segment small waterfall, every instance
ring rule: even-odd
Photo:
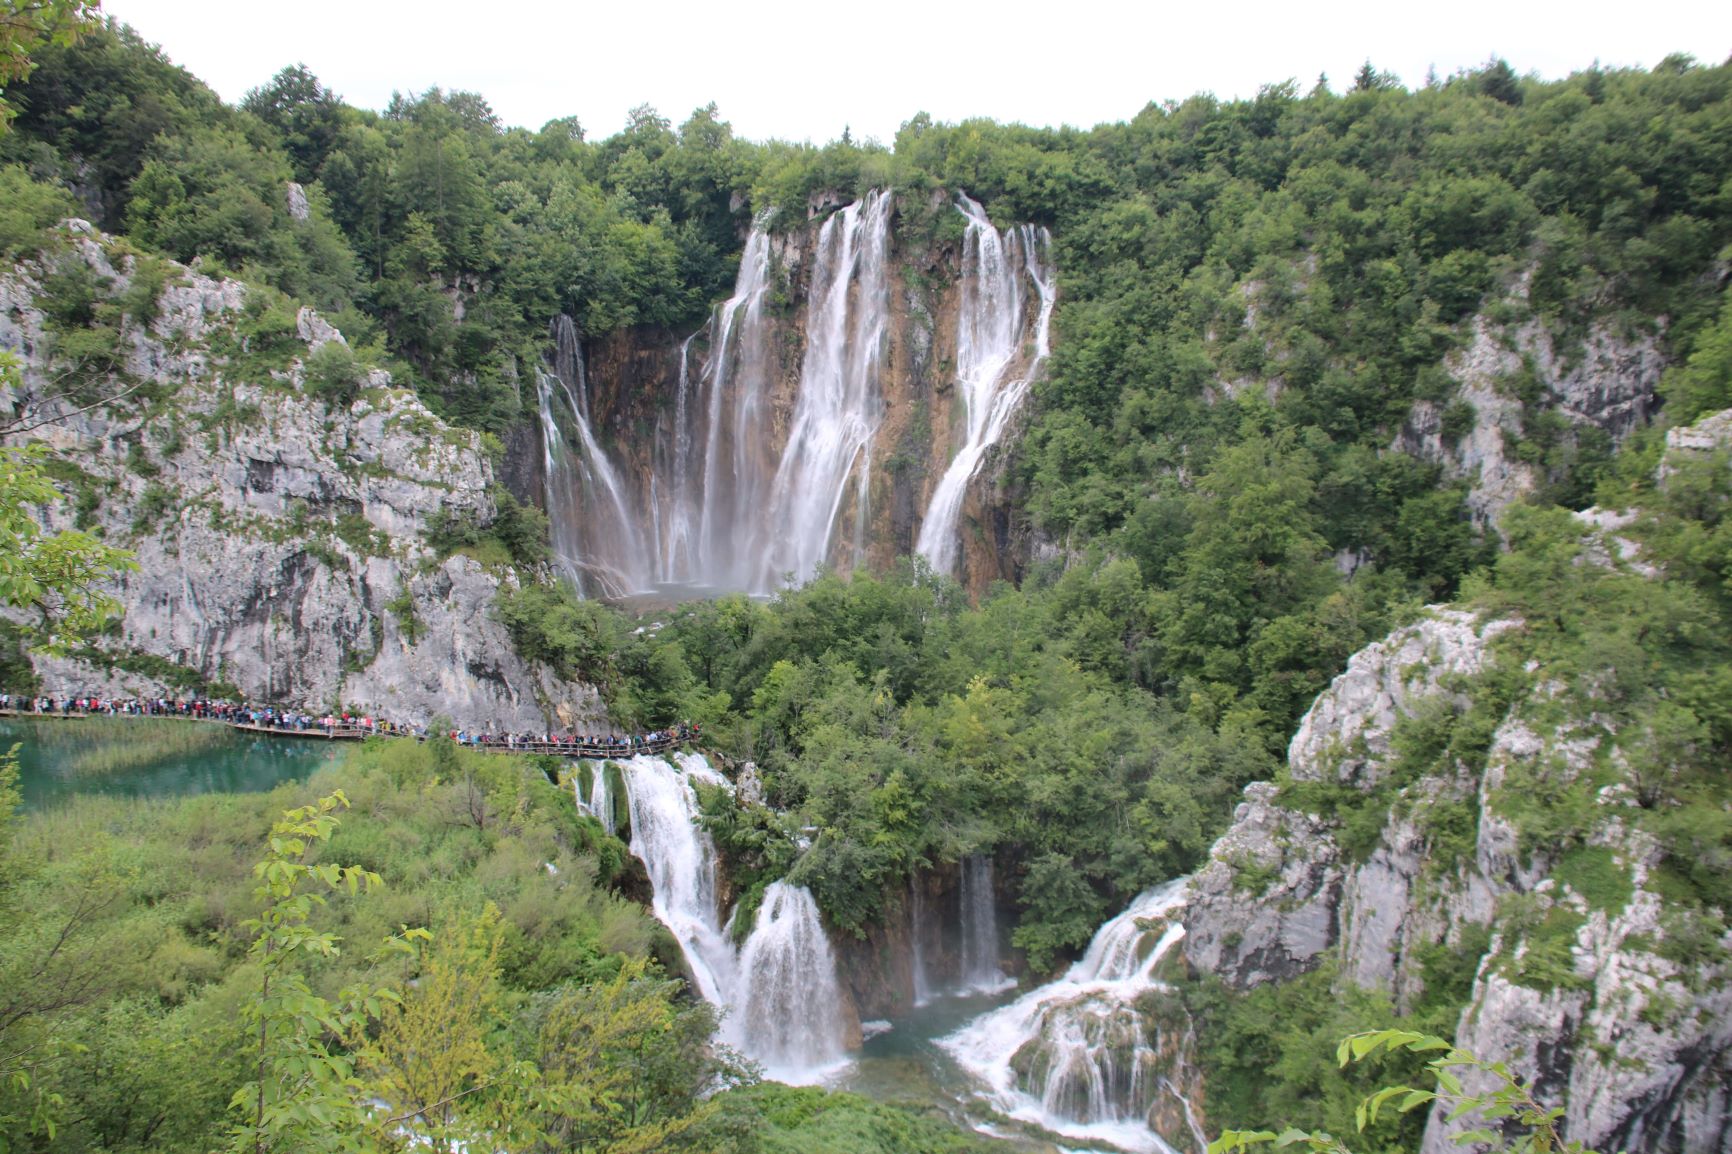
[[[728,1005],[735,978],[735,952],[723,932],[717,901],[716,856],[710,836],[697,826],[698,800],[689,778],[721,780],[701,757],[685,758],[682,772],[662,758],[640,755],[622,763],[631,820],[631,851],[644,862],[652,884],[654,912],[680,943],[701,995],[713,1004]]]
[[[875,191],[824,221],[817,240],[808,310],[806,349],[791,427],[772,488],[764,563],[753,586],[761,592],[776,588],[790,574],[796,583],[810,579],[831,554],[832,535],[851,494],[854,504],[851,563],[862,560],[869,495],[872,442],[883,414],[880,378],[889,322],[889,245],[893,198],[887,191]]]
[[[1163,1094],[1177,1094],[1168,1071],[1184,1048],[1185,1039],[1169,1037],[1136,1006],[1140,996],[1163,987],[1152,974],[1184,936],[1179,917],[1186,901],[1188,878],[1149,890],[1098,930],[1084,956],[1059,979],[977,1019],[940,1043],[963,1068],[983,1083],[994,1106],[1012,1116],[1070,1137],[1106,1141],[1131,1150],[1171,1154],[1172,1146],[1150,1126]]]
[[[607,763],[603,762],[593,762],[592,785],[588,808],[601,822],[603,826],[610,835],[617,833],[614,806],[609,788],[607,774]]]
[[[843,1029],[837,1010],[841,997],[833,954],[814,900],[808,890],[777,881],[766,888],[751,934],[741,952],[739,967],[741,978],[735,1004],[738,1016],[732,1022],[741,1048],[762,1062],[771,1078],[810,1082],[845,1059]]]
[[[931,1002],[933,993],[925,965],[924,950],[924,939],[926,931],[925,900],[918,873],[911,878],[910,918],[910,935],[912,959],[912,984],[913,1002],[915,1006],[924,1006]]]
[[[750,937],[737,953],[719,915],[716,853],[710,837],[698,824],[699,806],[693,781],[730,787],[702,755],[677,754],[677,766],[660,757],[640,755],[620,763],[631,819],[631,850],[644,864],[652,885],[654,912],[678,940],[701,997],[725,1011],[720,1035],[760,1063],[772,1077],[789,1082],[813,1082],[837,1067],[846,1057],[842,994],[834,957],[814,900],[808,890],[779,881],[766,888]],[[605,763],[596,763],[590,805],[607,810]]]
[[[961,942],[960,985],[964,993],[987,993],[1000,991],[1016,984],[999,969],[1000,949],[996,915],[996,899],[991,858],[975,853],[964,858],[962,863],[960,908]]]
[[[575,325],[567,315],[554,319],[550,331],[556,348],[552,374],[537,369],[536,377],[553,548],[561,568],[582,591],[618,595],[647,586],[651,572],[636,516],[631,509],[616,470],[593,434],[584,366]],[[563,431],[569,426],[579,443],[573,451]]]
[[[959,557],[958,521],[966,490],[989,449],[998,443],[1049,352],[1049,330],[1055,297],[1047,231],[1027,225],[1000,233],[977,202],[959,193],[959,210],[966,218],[957,353],[956,385],[965,410],[964,439],[932,494],[919,534],[916,549],[938,573],[954,574]],[[1025,279],[1034,286],[1039,302],[1033,325],[1034,350],[1020,376],[1015,371],[1025,343]]]

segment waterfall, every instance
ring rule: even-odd
[[[889,323],[889,245],[893,198],[888,192],[875,191],[824,221],[817,240],[808,308],[806,348],[792,423],[772,490],[765,564],[758,574],[757,589],[773,589],[790,573],[796,583],[810,579],[830,555],[832,533],[851,492],[854,504],[853,562],[861,560],[869,494],[872,442],[883,413],[880,377]]]
[[[636,515],[631,509],[617,471],[593,434],[585,372],[575,324],[563,314],[552,321],[551,334],[556,348],[552,374],[537,368],[536,377],[553,548],[561,568],[582,591],[617,595],[643,588],[649,583],[650,570]],[[578,439],[577,449],[572,450],[564,431],[568,426]]]
[[[652,887],[654,912],[680,943],[700,994],[713,1004],[727,1005],[734,980],[734,951],[723,932],[717,903],[716,856],[711,837],[697,826],[698,801],[689,777],[702,774],[682,773],[663,758],[639,755],[621,763],[631,818],[631,852],[644,862]],[[711,774],[705,761],[702,770]]]
[[[837,1009],[841,996],[833,954],[812,895],[806,889],[777,881],[766,888],[751,933],[739,957],[740,985],[735,1002],[738,1016],[732,1021],[741,1048],[759,1060],[773,1079],[808,1081],[841,1063],[845,1056],[843,1032]]]
[[[998,443],[1048,354],[1050,322],[1055,299],[1049,255],[1050,239],[1045,230],[1029,225],[1001,232],[990,223],[979,203],[959,193],[959,210],[966,218],[956,363],[956,387],[965,412],[963,441],[934,490],[917,540],[917,550],[938,573],[953,574],[958,563],[958,521],[965,492],[989,449]],[[1033,325],[1034,352],[1021,373],[1015,372],[1025,344],[1025,278],[1034,288],[1039,302]]]
[[[910,921],[910,934],[912,961],[912,986],[913,1004],[918,1007],[926,1005],[932,1000],[933,994],[926,969],[924,955],[924,939],[926,926],[925,899],[918,873],[911,876]]]
[[[600,820],[609,835],[617,833],[614,807],[609,788],[605,762],[593,762],[592,787],[588,809]]]
[[[669,460],[657,472],[671,473],[671,482],[654,503],[657,513],[658,580],[665,583],[690,581],[694,572],[697,523],[701,513],[700,494],[693,491],[691,468],[694,440],[690,399],[691,387],[690,349],[702,329],[681,343]],[[656,488],[657,477],[651,474],[652,491]]]
[[[999,968],[1000,948],[996,916],[996,897],[991,859],[984,854],[967,855],[962,861],[960,909],[961,941],[960,985],[964,993],[987,993],[1000,991],[1015,984],[1014,979],[1007,978]]]
[[[678,754],[674,764],[660,757],[641,755],[619,762],[631,818],[631,850],[644,864],[652,886],[654,912],[679,942],[700,996],[724,1011],[721,1036],[764,1066],[771,1077],[790,1082],[811,1082],[833,1070],[845,1057],[842,996],[834,957],[810,892],[780,881],[767,887],[749,938],[737,952],[720,918],[716,852],[710,836],[698,825],[699,805],[693,781],[729,787],[703,756]],[[596,763],[591,805],[607,812],[605,763]]]
[[[559,563],[585,593],[615,596],[667,583],[770,594],[787,580],[806,581],[826,562],[850,569],[865,561],[870,520],[875,442],[884,414],[894,279],[891,266],[893,193],[875,190],[827,218],[809,241],[771,236],[768,214],[760,214],[748,235],[732,293],[681,346],[673,404],[657,416],[647,468],[619,472],[597,440],[575,327],[563,316],[554,322],[555,359],[551,379],[537,379],[546,451],[547,502]],[[968,487],[1003,436],[1048,354],[1055,281],[1047,232],[1031,225],[998,231],[973,199],[959,193],[956,209],[965,221],[956,360],[957,415],[950,462],[934,488],[918,534],[916,549],[938,572],[954,573],[960,560],[960,517]],[[791,328],[773,303],[774,290],[805,284],[803,350],[790,413],[781,392]]]
[[[1188,878],[1149,890],[1098,930],[1084,956],[1060,978],[978,1018],[940,1043],[966,1071],[982,1082],[993,1105],[1004,1113],[1071,1137],[1110,1142],[1130,1150],[1170,1154],[1172,1146],[1149,1125],[1162,1093],[1176,1094],[1165,1071],[1185,1040],[1169,1037],[1136,1006],[1140,996],[1165,987],[1152,975],[1185,934],[1179,919],[1187,897]]]
[[[768,463],[768,428],[763,397],[774,363],[763,305],[771,287],[772,266],[767,213],[756,220],[744,250],[733,296],[719,307],[712,321],[713,342],[706,374],[708,417],[703,471],[704,483],[701,519],[699,570],[692,576],[737,588],[747,582],[749,552],[761,514]]]

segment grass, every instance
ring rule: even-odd
[[[46,753],[51,752],[71,776],[104,776],[147,768],[168,761],[211,754],[234,745],[236,737],[227,725],[169,718],[121,717],[19,722],[31,726],[30,741]]]

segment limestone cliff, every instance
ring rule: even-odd
[[[1514,326],[1498,325],[1483,315],[1473,317],[1471,342],[1445,359],[1444,366],[1456,387],[1444,404],[1416,401],[1391,447],[1443,468],[1446,480],[1463,480],[1469,485],[1468,507],[1478,523],[1494,522],[1506,507],[1542,486],[1548,478],[1540,460],[1544,440],[1566,438],[1579,454],[1584,438],[1600,437],[1603,444],[1615,443],[1647,421],[1665,360],[1654,336],[1627,336],[1597,323],[1579,343],[1559,341],[1537,320]]]
[[[1405,719],[1464,713],[1475,679],[1499,661],[1499,636],[1523,625],[1441,608],[1358,654],[1306,715],[1289,748],[1289,782],[1254,784],[1194,884],[1185,945],[1189,965],[1240,988],[1293,977],[1333,958],[1341,981],[1385,989],[1401,1008],[1424,994],[1429,960],[1446,951],[1478,956],[1477,973],[1455,1035],[1459,1046],[1504,1061],[1566,1111],[1567,1134],[1595,1150],[1732,1151],[1726,1087],[1732,1084],[1732,975],[1725,961],[1732,937],[1713,921],[1668,914],[1657,875],[1659,848],[1633,825],[1633,791],[1617,781],[1620,735],[1600,718],[1563,705],[1562,687],[1541,668],[1523,668],[1526,687],[1497,719],[1483,758],[1454,757],[1415,776],[1404,772],[1395,734]],[[1539,812],[1526,795],[1603,777],[1584,836],[1568,849],[1528,828]],[[1619,547],[1592,540],[1605,532],[1600,518],[1583,517],[1587,556],[1611,565]],[[1468,1123],[1450,1124],[1438,1113],[1428,1123],[1427,1154],[1453,1149],[1448,1136]],[[1685,960],[1681,942],[1707,933],[1703,959]]]
[[[344,338],[318,315],[244,286],[173,267],[153,302],[140,306],[134,289],[144,259],[79,222],[70,222],[67,249],[0,274],[0,346],[18,352],[25,368],[22,395],[3,397],[4,411],[36,410],[52,419],[19,438],[49,442],[66,501],[40,513],[53,528],[76,523],[137,552],[139,566],[114,586],[126,612],[120,630],[85,660],[38,660],[47,687],[119,694],[164,691],[168,662],[205,683],[226,684],[250,699],[321,709],[349,706],[406,722],[425,722],[443,713],[461,726],[532,728],[597,719],[603,709],[593,688],[564,681],[520,659],[492,611],[495,596],[514,576],[465,556],[438,557],[422,537],[438,513],[487,523],[493,516],[493,466],[477,435],[447,426],[377,369],[329,404],[309,388],[307,364],[313,350]],[[70,275],[93,286],[101,302],[131,301],[110,330],[114,362],[82,387],[117,400],[79,413],[69,401],[44,400],[70,367],[46,282]]]

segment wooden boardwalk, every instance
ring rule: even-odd
[[[419,739],[417,735],[351,726],[295,728],[179,714],[95,713],[80,710],[43,712],[6,708],[0,710],[0,718],[18,718],[42,720],[82,720],[96,718],[142,718],[222,724],[239,731],[267,736],[300,739],[358,741],[371,737]],[[665,753],[696,742],[694,738],[669,735],[653,739],[621,739],[619,743],[567,741],[516,741],[462,742],[462,747],[493,753],[544,755],[586,760],[623,760],[642,754],[651,755]]]
[[[304,728],[282,727],[251,723],[229,722],[231,728],[241,731],[272,736],[326,740],[363,740],[372,732],[359,727],[330,727],[316,726]],[[193,718],[187,720],[205,720]]]

